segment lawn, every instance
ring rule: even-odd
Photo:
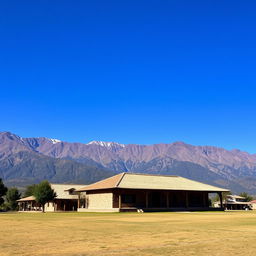
[[[123,255],[127,256],[134,255],[142,256],[151,255],[240,255],[256,255],[256,211],[252,211],[244,212],[207,212],[185,213],[74,213],[10,213],[0,214],[0,223],[1,227],[0,240],[0,255],[59,255],[96,256],[113,255],[118,256]]]

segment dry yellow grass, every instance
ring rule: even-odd
[[[256,255],[256,212],[219,212],[185,213],[145,213],[141,214],[135,213],[97,213],[16,213],[0,214],[0,225],[1,229],[0,238],[0,255],[73,255],[98,256],[113,255],[118,256],[123,255],[127,256],[134,255],[144,256],[163,255],[241,255]]]

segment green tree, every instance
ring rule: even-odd
[[[31,184],[33,185],[28,185],[26,188],[25,192],[24,193],[24,197],[27,197],[35,195],[34,194],[34,192],[37,186],[36,184]]]
[[[1,178],[0,179],[0,207],[4,202],[3,196],[5,196],[7,191],[7,186],[6,188]]]
[[[51,187],[48,181],[43,181],[37,185],[34,191],[34,194],[36,202],[40,204],[42,207],[44,213],[44,208],[46,203],[52,200],[56,197],[56,193],[54,191]]]
[[[247,202],[249,202],[253,200],[253,197],[248,194],[249,193],[243,192],[239,194],[239,196],[244,197]]]
[[[18,189],[14,187],[15,188],[9,188],[6,195],[7,207],[11,210],[17,210],[18,205],[17,200],[20,199],[21,195],[18,190]]]

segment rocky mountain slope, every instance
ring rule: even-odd
[[[31,149],[23,139],[11,133],[0,133],[0,176],[7,185],[11,186],[15,185],[21,187],[30,184],[39,182],[42,180],[46,179],[52,182],[61,183],[67,183],[88,184],[113,175],[114,173],[101,166],[90,159],[86,162],[82,163],[73,160],[53,158],[42,154]]]
[[[143,145],[130,144],[126,145],[113,142],[108,142],[94,141],[87,144],[63,142],[55,139],[41,138],[22,138],[8,132],[0,133],[0,175],[7,180],[21,180],[25,177],[31,182],[31,177],[38,180],[45,178],[58,182],[84,180],[88,181],[95,180],[120,172],[133,172],[163,174],[174,174],[209,183],[215,185],[228,187],[236,192],[245,191],[252,193],[256,193],[256,155],[251,154],[237,150],[226,150],[222,148],[207,146],[195,146],[186,144],[182,142],[178,142],[167,144]],[[24,175],[24,163],[28,163],[29,158],[35,164],[30,168],[32,177],[27,171]],[[45,167],[48,160],[51,164],[48,169]],[[26,157],[20,158],[20,151]],[[5,167],[7,162],[14,165]],[[89,175],[90,179],[86,176],[82,175]],[[70,169],[73,169],[72,175]]]

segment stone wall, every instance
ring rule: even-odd
[[[112,209],[113,207],[113,193],[100,193],[96,194],[88,194],[88,209]]]

